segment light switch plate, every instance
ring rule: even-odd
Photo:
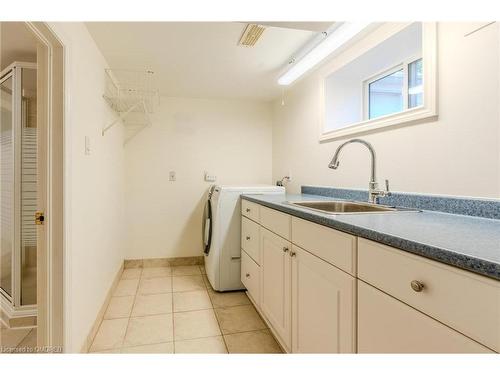
[[[89,136],[85,136],[85,155],[90,155],[91,153],[91,143],[90,138]]]

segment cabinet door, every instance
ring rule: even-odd
[[[343,271],[298,247],[292,246],[292,276],[292,353],[356,353],[356,279]]]
[[[291,317],[291,304],[290,300],[291,290],[291,277],[290,273],[291,265],[291,261],[290,256],[291,246],[290,242],[261,227],[260,235],[261,241],[261,309],[264,315],[267,319],[287,350],[290,348],[291,337],[290,333]]]
[[[491,351],[478,343],[405,304],[361,281],[358,281],[358,353],[486,353]]]

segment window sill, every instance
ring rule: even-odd
[[[319,138],[319,142],[325,142],[347,137],[349,136],[381,131],[404,126],[412,125],[416,122],[437,117],[437,110],[434,108],[419,107],[407,110],[398,113],[380,117],[376,119],[368,120],[356,123],[347,127],[337,129],[325,132],[324,133],[322,128]]]

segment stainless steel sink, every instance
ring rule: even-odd
[[[289,204],[298,206],[325,213],[336,214],[355,214],[378,213],[390,212],[409,211],[417,211],[411,209],[394,207],[376,204],[347,201],[301,201],[299,202],[288,202]]]

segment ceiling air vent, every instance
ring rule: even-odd
[[[251,47],[255,45],[261,36],[265,29],[265,27],[255,24],[247,24],[243,33],[239,40],[238,45],[244,46],[247,47]]]

